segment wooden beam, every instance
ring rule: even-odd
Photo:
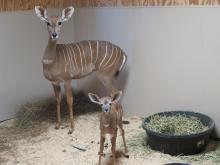
[[[216,6],[220,5],[220,0],[0,0],[0,11],[8,11],[29,10],[33,10],[34,6],[37,5],[41,5],[45,7],[56,8],[63,8],[71,5],[75,7],[91,7],[116,6],[191,6],[195,5],[204,6]]]

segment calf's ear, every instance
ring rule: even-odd
[[[90,100],[95,103],[98,104],[100,104],[100,100],[99,96],[95,95],[97,94],[89,93],[88,95]]]
[[[122,91],[119,91],[115,93],[112,95],[112,102],[116,102],[115,103],[119,101],[122,95]]]

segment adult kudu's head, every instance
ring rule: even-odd
[[[51,16],[49,17],[47,13],[47,9],[44,8],[39,6],[35,6],[35,11],[37,15],[41,20],[47,24],[48,34],[49,32],[50,38],[54,41],[56,41],[59,37],[61,31],[62,23],[69,20],[74,12],[74,8],[71,6],[64,9],[63,10],[61,16]]]

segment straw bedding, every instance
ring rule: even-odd
[[[22,165],[40,165],[44,164],[53,165],[58,165],[62,164],[69,165],[75,164],[82,165],[89,165],[96,164],[98,159],[99,141],[99,114],[100,108],[94,104],[89,102],[87,96],[79,93],[75,96],[74,109],[76,112],[76,125],[75,130],[72,135],[67,134],[68,130],[67,124],[68,120],[68,115],[65,102],[62,103],[62,124],[61,129],[57,130],[54,129],[55,123],[55,103],[54,99],[50,99],[42,101],[26,104],[20,107],[16,118],[12,120],[7,121],[0,124],[0,164],[7,165],[15,164]],[[211,142],[206,152],[193,156],[179,156],[175,157],[151,150],[147,143],[146,135],[144,131],[141,127],[142,119],[135,116],[127,115],[123,118],[131,123],[127,125],[124,125],[126,138],[128,145],[130,157],[129,159],[123,157],[122,151],[123,151],[122,139],[120,134],[117,139],[117,164],[121,164],[132,165],[137,164],[162,165],[166,163],[182,162],[189,163],[193,165],[220,165],[220,145],[216,142]],[[104,152],[108,154],[103,159],[103,164],[111,164],[112,160],[110,156],[110,140],[107,138]],[[85,151],[79,150],[72,146],[78,146],[86,150]]]

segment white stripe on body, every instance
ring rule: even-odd
[[[75,64],[74,66],[73,57],[73,52],[71,48],[71,44],[69,47],[69,51],[71,52],[70,55],[71,62],[74,69],[75,72],[77,70]]]
[[[96,64],[97,60],[98,60],[99,50],[99,41],[97,41],[97,52],[96,59],[94,64]]]
[[[75,72],[77,70],[75,64],[74,66],[73,56],[73,52],[71,48],[71,45],[69,45],[69,48],[68,46],[70,53],[70,58],[72,65],[74,69]]]
[[[72,62],[75,64],[73,64],[75,68],[77,71],[78,74],[79,72],[79,70],[77,62],[76,63],[75,53],[72,45],[71,44],[70,49],[72,53],[71,56]],[[73,57],[74,59],[75,60],[72,59]]]
[[[90,66],[92,70],[93,58],[93,51],[92,50],[90,41],[88,41],[90,50],[91,62]]]
[[[123,60],[121,65],[118,71],[121,71],[126,61],[126,55],[125,57],[124,53],[122,53],[123,57]]]
[[[112,44],[112,51],[110,57],[103,67],[107,67],[106,66],[109,62],[111,59],[115,48],[114,48]]]
[[[70,49],[69,46],[65,45],[66,47],[67,52],[70,66],[70,74],[72,78],[73,76],[73,75],[75,68],[72,62]]]
[[[104,68],[106,69],[110,67],[114,64],[118,57],[118,48],[116,46],[116,56],[112,63],[106,67]]]
[[[106,41],[106,50],[105,55],[101,62],[99,66],[99,70],[101,67],[101,66],[105,59],[107,55],[107,53],[108,43]]]
[[[68,49],[66,45],[64,45],[64,51],[67,57],[66,60],[67,58],[67,66],[69,66],[69,70],[73,69],[72,68],[70,61],[69,53]]]
[[[82,53],[83,51],[85,65],[83,66],[85,66],[85,70],[87,70],[87,63],[85,53],[83,47],[81,43],[79,43],[79,45],[82,49]]]
[[[82,71],[82,74],[84,70],[83,65],[81,52],[80,48],[77,43],[76,45],[79,51],[81,63]]]
[[[63,46],[60,47],[62,51],[61,55],[62,54],[63,55],[65,64],[65,70],[64,70],[66,73],[67,69],[67,60],[65,56],[66,53],[65,52]]]

